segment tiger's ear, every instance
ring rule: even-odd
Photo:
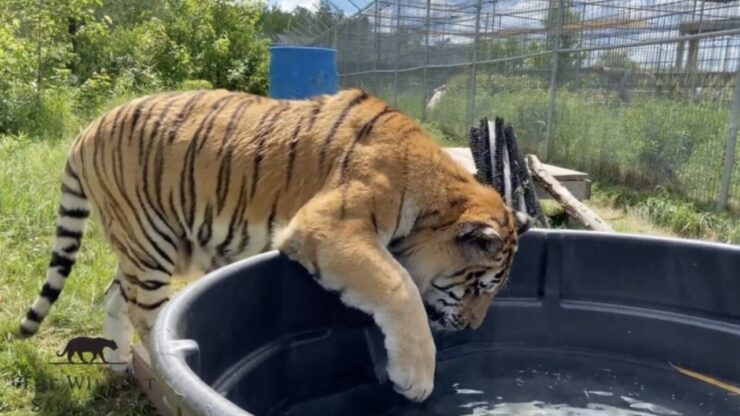
[[[517,234],[520,235],[524,233],[529,230],[533,221],[531,217],[525,213],[520,211],[514,210],[514,220],[515,226],[517,230]]]
[[[482,222],[465,222],[460,225],[457,234],[457,241],[461,244],[475,248],[483,252],[490,253],[498,251],[502,245],[502,241],[500,235],[492,226]]]

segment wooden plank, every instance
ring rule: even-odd
[[[591,193],[591,181],[587,173],[548,164],[541,164],[548,174],[557,179],[577,200],[589,200]],[[462,147],[450,147],[444,149],[453,159],[464,167],[473,174],[477,172],[470,149]],[[552,196],[542,188],[539,184],[535,184],[535,188],[538,198],[543,199],[552,199]]]
[[[594,212],[584,204],[578,200],[559,182],[550,175],[544,168],[535,155],[527,155],[526,162],[534,180],[538,183],[559,202],[569,216],[576,219],[589,228],[597,231],[610,232],[615,232],[612,228]]]
[[[151,365],[151,362],[147,351],[141,344],[137,344],[132,347],[132,363],[134,371],[134,375],[141,390],[149,399],[160,415],[165,416],[175,416],[174,410],[167,404],[164,391]]]

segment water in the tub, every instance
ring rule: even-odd
[[[459,350],[442,356],[438,363],[434,392],[426,402],[419,404],[411,403],[393,392],[389,385],[365,385],[329,396],[297,404],[284,413],[288,415],[419,416],[424,415],[453,416],[725,416],[740,415],[740,397],[679,374],[668,366],[658,367],[632,362],[582,355],[540,352],[506,351],[475,351]]]

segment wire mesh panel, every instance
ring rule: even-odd
[[[595,176],[645,189],[665,188],[700,201],[740,209],[740,146],[724,158],[737,130],[737,118],[733,114],[733,103],[740,113],[740,90],[735,90],[740,58],[740,1],[661,0],[377,0],[362,4],[353,2],[358,11],[350,17],[336,11],[321,22],[299,24],[289,38],[295,42],[337,48],[341,85],[363,87],[414,117],[446,133],[463,139],[479,117],[501,116],[513,123],[524,148],[553,163],[586,171]],[[332,10],[323,0],[319,9]]]

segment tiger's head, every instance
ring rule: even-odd
[[[514,254],[517,249],[517,237],[529,228],[530,220],[526,214],[512,211],[492,188],[477,184],[447,199],[447,212],[438,209],[422,214],[409,235],[391,245],[391,250],[399,261],[409,272],[419,288],[432,327],[436,329],[448,329],[455,330],[480,327],[493,298],[506,283]]]

